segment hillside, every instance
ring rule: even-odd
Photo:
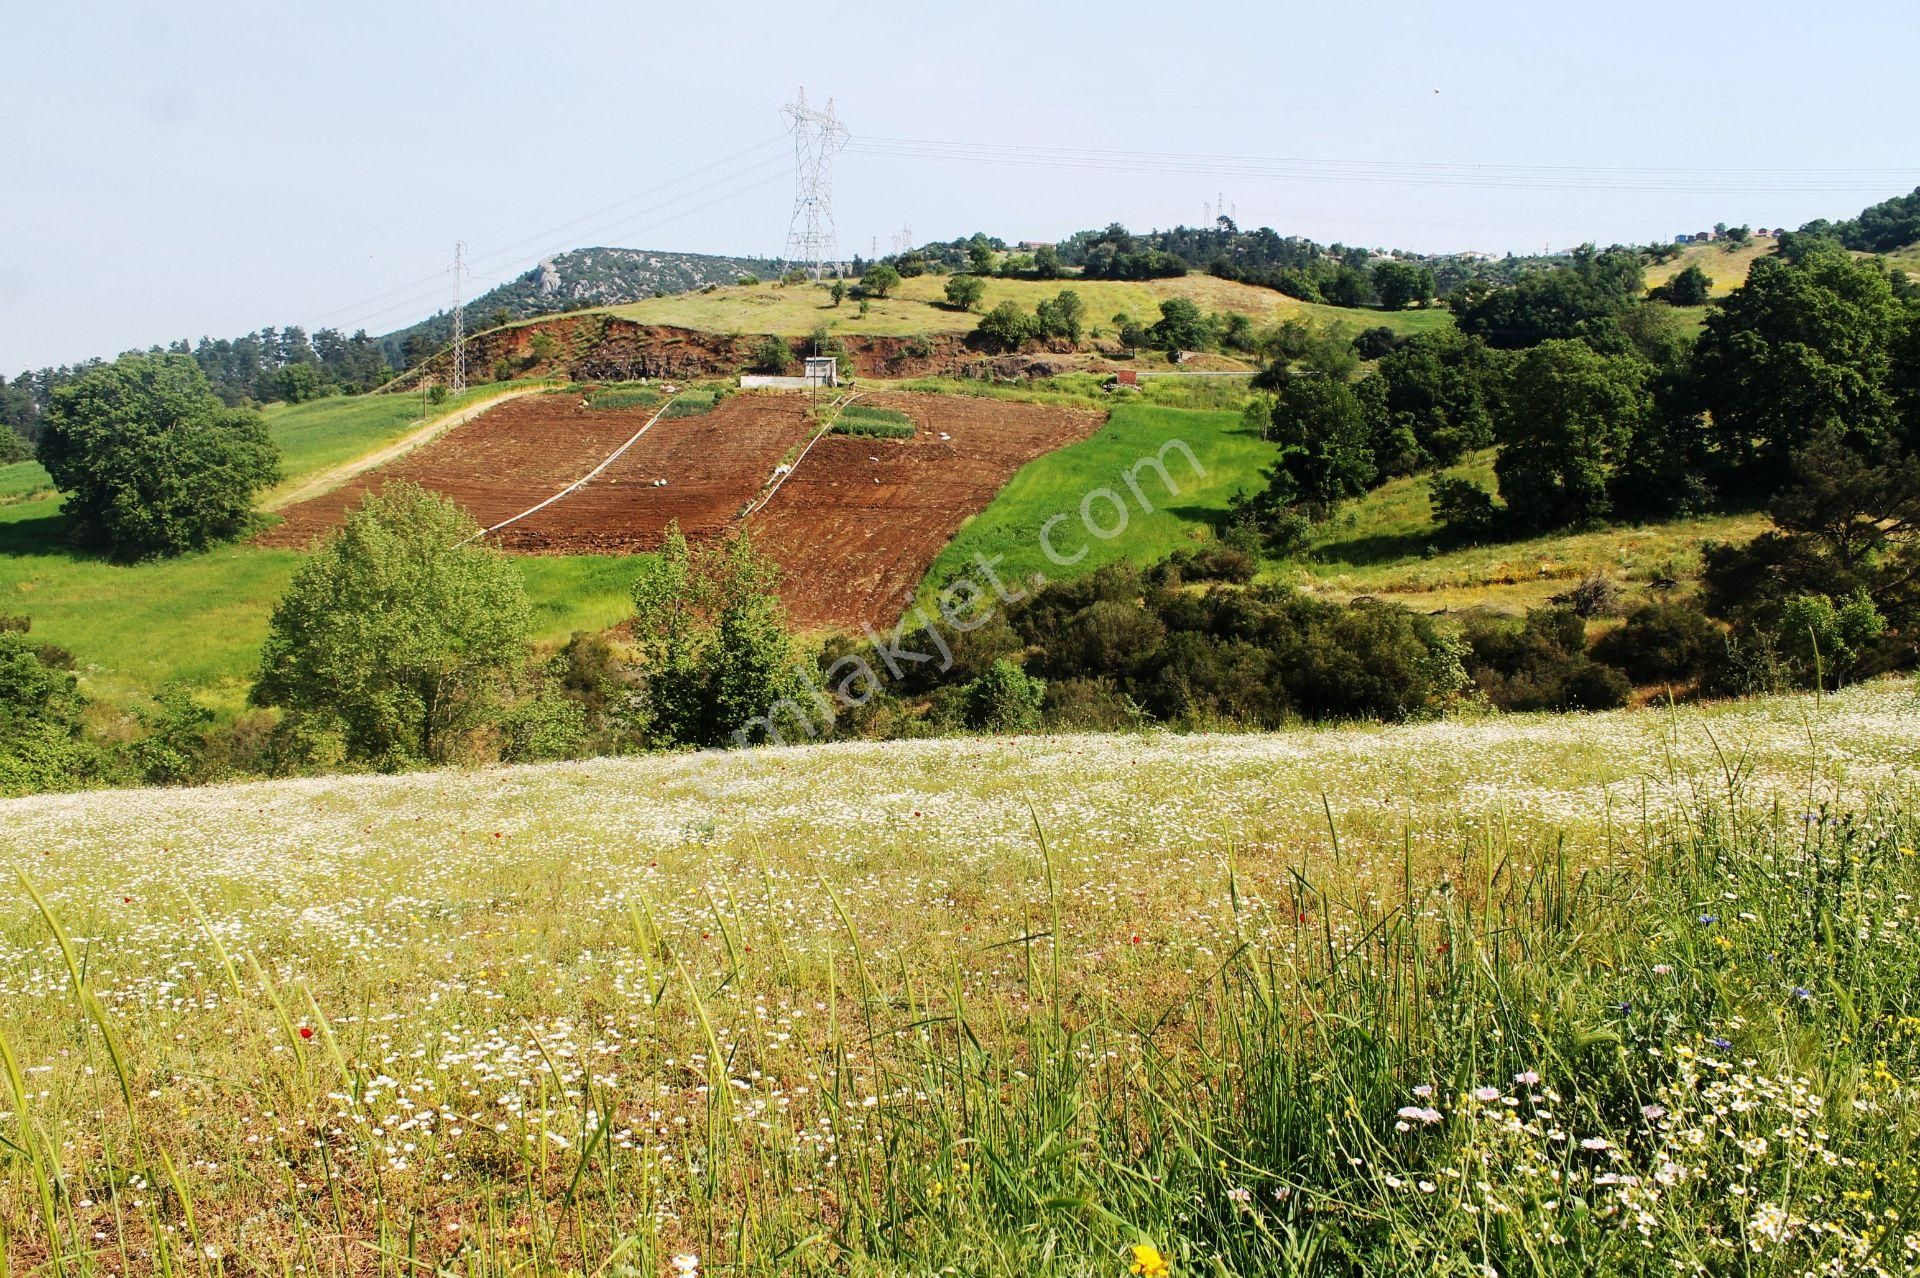
[[[1871,1255],[1876,1220],[1911,1191],[1866,1173],[1904,1155],[1913,1119],[1898,1087],[1864,1080],[1913,1065],[1912,1036],[1887,1030],[1911,1001],[1915,826],[1889,799],[1920,760],[1920,702],[1907,682],[1683,709],[1246,735],[1067,736],[884,743],[0,801],[0,850],[41,896],[0,899],[0,989],[37,1167],[66,1185],[109,1158],[161,1161],[192,1217],[115,1211],[126,1196],[67,1194],[61,1218],[117,1247],[246,1258],[223,1273],[295,1273],[314,1247],[399,1247],[428,1272],[660,1273],[797,1273],[1117,1274],[1131,1245],[1181,1257],[1175,1272],[1282,1273],[1265,1230],[1383,1258],[1340,1273],[1412,1272],[1408,1249],[1478,1255],[1491,1245],[1458,1202],[1500,1201],[1515,1229],[1565,1238],[1543,1275],[1638,1272],[1648,1251],[1680,1254],[1705,1228],[1739,1237],[1748,1194],[1831,1201],[1787,1272],[1889,1272],[1818,1257]],[[1685,1165],[1629,1232],[1605,1212],[1556,1213],[1566,1191],[1611,1204],[1622,1180]],[[0,1235],[10,1273],[40,1272],[47,1238],[22,1226]],[[25,1171],[0,1184],[0,1212],[27,1222],[38,1201]],[[70,977],[48,919],[76,936]],[[104,1029],[113,1054],[78,1050]]]
[[[885,336],[970,332],[983,312],[1006,300],[1027,309],[1065,289],[1073,289],[1086,304],[1089,325],[1111,330],[1114,316],[1122,312],[1142,321],[1157,318],[1160,303],[1174,297],[1190,299],[1204,311],[1244,314],[1263,324],[1296,317],[1360,328],[1383,324],[1399,332],[1415,332],[1452,323],[1445,309],[1388,312],[1304,303],[1273,290],[1198,274],[1151,281],[985,279],[985,297],[975,313],[948,307],[942,295],[948,276],[928,274],[905,279],[888,298],[870,300],[865,316],[851,300],[835,308],[823,285],[730,287],[660,298],[612,308],[615,314],[638,322],[722,332],[771,333],[799,338],[822,324],[836,332]]]
[[[1777,242],[1770,238],[1754,238],[1744,245],[1735,246],[1729,243],[1704,243],[1685,246],[1674,259],[1648,266],[1645,273],[1645,283],[1649,289],[1664,284],[1690,266],[1696,266],[1710,278],[1714,297],[1723,296],[1744,284],[1749,270],[1754,262],[1777,251]]]
[[[780,264],[764,259],[611,247],[589,247],[552,255],[521,275],[466,302],[466,322],[470,331],[496,325],[502,314],[511,321],[545,314],[629,303],[661,295],[692,291],[711,285],[732,285],[746,275],[767,276],[777,273]],[[389,362],[400,367],[407,338],[421,333],[438,344],[450,340],[451,318],[446,312],[377,338]]]

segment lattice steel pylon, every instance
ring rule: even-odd
[[[813,278],[820,279],[828,267],[838,267],[838,246],[831,205],[832,159],[846,144],[851,134],[836,117],[831,98],[823,112],[809,107],[803,86],[794,102],[782,109],[795,140],[796,175],[795,199],[785,253],[788,266],[803,266]]]
[[[452,269],[454,284],[454,296],[452,314],[452,370],[450,386],[451,393],[458,394],[466,390],[466,358],[464,346],[464,321],[462,291],[463,277],[465,273],[464,256],[467,247],[464,241],[457,241]]]

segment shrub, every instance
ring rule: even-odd
[[[1552,604],[1569,609],[1578,617],[1588,619],[1615,615],[1620,610],[1621,590],[1611,578],[1601,574],[1586,576],[1570,590],[1551,599]]]
[[[1568,607],[1531,610],[1518,626],[1509,619],[1477,614],[1469,617],[1463,632],[1469,647],[1468,670],[1491,704],[1505,710],[1602,710],[1624,705],[1632,688],[1621,672],[1595,661],[1586,651],[1585,621]]]
[[[58,655],[30,641],[24,626],[0,626],[0,795],[74,787],[99,778],[105,763],[98,750],[82,738],[82,714],[87,704],[74,675],[58,667]]]
[[[980,319],[974,331],[975,338],[988,349],[1006,352],[1016,351],[1036,335],[1037,325],[1034,317],[1026,313],[1012,300],[1001,302]]]
[[[996,660],[984,673],[960,689],[961,712],[966,726],[977,731],[1004,732],[1032,731],[1039,727],[1046,686],[1044,681],[1029,675],[1011,659]]]
[[[1496,531],[1498,514],[1492,495],[1478,485],[1468,480],[1446,475],[1436,475],[1429,480],[1429,500],[1435,521],[1443,526],[1449,534],[1467,541],[1476,541],[1489,537]]]
[[[129,755],[144,780],[157,784],[178,784],[202,778],[208,742],[207,733],[215,718],[212,711],[194,701],[189,690],[176,682],[161,686],[154,696],[155,709],[135,711],[147,733],[129,745]]]
[[[1595,658],[1624,671],[1635,683],[1686,682],[1700,679],[1726,657],[1727,643],[1723,630],[1696,607],[1681,603],[1653,603],[1634,611],[1623,626],[1601,637],[1592,648]]]
[[[1255,557],[1244,550],[1227,545],[1215,545],[1177,550],[1148,571],[1147,583],[1156,586],[1177,586],[1183,582],[1220,581],[1243,584],[1252,580],[1257,566]]]
[[[795,361],[792,351],[786,340],[774,335],[768,335],[759,339],[752,348],[750,355],[750,367],[757,372],[776,376],[786,374]]]

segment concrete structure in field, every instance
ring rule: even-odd
[[[821,387],[835,387],[839,385],[837,358],[830,356],[811,356],[805,358],[803,376],[741,375],[740,386],[746,388],[806,389]]]

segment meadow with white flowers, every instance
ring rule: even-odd
[[[1920,702],[1912,683],[1886,680],[1840,693],[1609,713],[1212,736],[1162,734],[890,742],[0,801],[0,853],[16,870],[0,909],[0,1249],[10,1275],[613,1275],[1902,1274],[1920,1268],[1920,864],[1914,788]]]

